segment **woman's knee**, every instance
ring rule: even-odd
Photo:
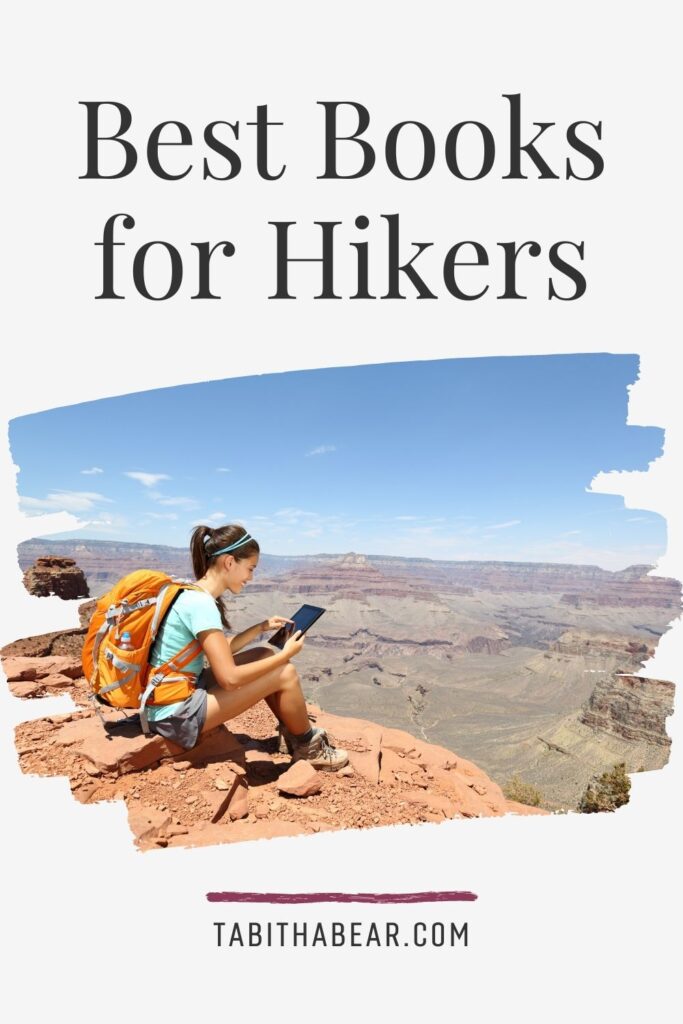
[[[286,663],[281,670],[281,681],[284,686],[291,687],[299,686],[299,676],[295,667],[291,662]]]
[[[279,679],[281,686],[286,688],[293,687],[297,687],[300,685],[299,676],[295,666],[291,661],[282,666],[279,672]],[[272,652],[267,653],[272,654]]]

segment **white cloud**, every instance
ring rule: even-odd
[[[177,520],[179,516],[175,513],[166,513],[146,512],[144,516],[157,520]]]
[[[215,472],[222,473],[227,473],[231,472],[231,468],[221,467],[217,467]]]
[[[541,541],[536,545],[525,547],[515,553],[514,561],[543,561],[567,564],[594,565],[612,571],[618,571],[634,564],[654,564],[661,555],[664,548],[657,544],[617,548],[604,548],[573,540],[559,540],[555,541]]]
[[[210,514],[203,519],[206,524],[225,524],[227,520],[226,512],[219,511]]]
[[[82,527],[90,529],[92,528],[109,532],[120,532],[120,528],[113,520],[107,519],[97,519],[95,520],[88,520],[82,523]]]
[[[163,506],[183,508],[187,510],[193,510],[199,507],[199,502],[195,499],[183,496],[173,497],[159,497],[161,496],[155,498],[158,504]]]
[[[66,512],[55,512],[57,513],[28,515],[20,522],[18,540],[81,529],[87,523]]]
[[[330,452],[337,451],[336,446],[332,445],[321,445],[306,453],[306,457],[321,455],[326,454]]]
[[[171,477],[166,474],[156,474],[133,471],[128,471],[123,474],[132,479],[137,481],[146,487],[152,487],[161,481],[171,479]]]
[[[317,514],[293,507],[281,509],[274,513],[275,517],[291,525],[295,525],[303,518],[317,518]]]
[[[520,520],[512,520],[501,523],[493,525],[486,528],[494,530],[503,529],[522,524]]]
[[[48,494],[46,498],[42,499],[25,496],[20,496],[20,507],[26,512],[59,511],[64,511],[76,513],[88,511],[95,508],[100,503],[111,503],[111,499],[95,492],[56,491]]]
[[[416,521],[419,517],[411,515],[400,515],[393,518],[397,521]]]
[[[81,470],[81,475],[92,475],[101,474],[105,471],[103,469],[97,466],[93,466],[92,468]]]
[[[109,535],[114,535],[119,536],[123,535],[130,536],[130,522],[126,516],[103,508],[95,518],[84,520],[81,525],[82,530],[95,531]]]

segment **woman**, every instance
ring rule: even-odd
[[[275,630],[292,620],[274,616],[228,639],[223,630],[230,629],[221,595],[226,591],[237,595],[251,579],[259,559],[260,547],[241,525],[227,525],[214,529],[201,525],[193,531],[190,549],[198,590],[188,589],[181,592],[168,613],[151,651],[150,664],[156,667],[168,661],[195,637],[204,650],[183,669],[196,678],[196,689],[183,701],[169,705],[147,705],[146,712],[150,730],[188,749],[194,746],[206,732],[242,713],[264,698],[279,722],[293,760],[305,760],[317,768],[335,771],[348,763],[346,751],[332,747],[324,730],[311,727],[298,675],[290,660],[303,649],[304,639],[299,631],[293,634],[278,653],[261,646],[239,654],[243,648],[265,632]],[[210,667],[203,669],[205,654]]]

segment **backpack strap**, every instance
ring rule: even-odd
[[[165,676],[170,671],[182,671],[202,650],[202,644],[195,638],[184,647],[171,659],[162,665],[154,669],[154,679],[160,676]]]
[[[110,605],[105,614],[105,618],[108,626],[118,622],[132,612],[147,607],[156,603],[158,599],[157,597],[144,598],[132,603],[128,603],[125,599],[118,605]],[[161,596],[166,588],[162,588],[159,596]]]
[[[162,612],[164,598],[171,584],[167,582],[160,590],[157,596],[153,599],[157,605],[150,629],[150,640],[152,644],[155,640],[160,623]],[[182,591],[178,590],[176,597]],[[168,610],[170,610],[170,604]]]
[[[171,659],[162,665],[155,668],[142,695],[140,706],[140,720],[143,731],[146,735],[150,733],[146,712],[146,706],[155,688],[163,682],[169,674],[174,673],[183,674],[183,669],[202,651],[202,647],[198,640],[193,639]]]
[[[97,676],[99,651],[100,645],[105,635],[108,631],[110,626],[106,619],[105,619],[95,635],[92,656],[93,671],[90,681],[91,687],[94,687],[94,682]]]

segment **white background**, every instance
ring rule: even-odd
[[[676,4],[375,3],[256,5],[121,2],[113,5],[35,3],[12,12],[3,62],[5,173],[3,410],[6,418],[133,390],[257,372],[416,358],[581,351],[637,352],[642,356],[640,381],[631,391],[630,422],[666,428],[665,454],[648,473],[602,478],[595,486],[624,494],[628,505],[667,515],[670,539],[659,572],[683,578],[680,506],[673,493],[683,462],[679,386],[678,246],[679,28]],[[3,872],[4,1003],[25,1020],[68,1013],[73,1021],[148,1015],[175,1022],[204,1013],[276,1015],[279,1020],[372,1018],[407,1021],[437,1016],[538,1021],[668,1019],[678,986],[673,944],[680,893],[680,716],[669,723],[674,752],[665,771],[634,776],[631,804],[615,815],[471,821],[328,835],[186,851],[135,852],[121,805],[82,807],[71,798],[66,781],[22,777],[13,747],[13,725],[35,712],[2,692]],[[477,239],[492,252],[491,293],[478,303],[458,303],[441,288],[436,302],[312,302],[318,271],[295,271],[297,302],[268,302],[274,283],[272,219],[299,221],[301,249],[318,241],[312,220],[344,220],[344,241],[357,240],[353,216],[400,212],[403,240],[433,241],[437,257],[458,240]],[[312,908],[284,915],[296,920],[469,920],[468,949],[217,950],[211,921],[231,916],[204,903],[206,890],[359,891],[472,889],[478,903],[424,911]],[[457,182],[440,164],[423,182],[397,182],[381,166],[360,182],[322,182],[322,120],[315,100],[357,100],[369,107],[377,150],[390,125],[415,118],[431,126],[439,143],[458,120],[481,120],[494,129],[501,156],[483,182]],[[603,120],[605,173],[597,182],[505,182],[506,93],[522,93],[523,123]],[[162,237],[189,253],[189,241],[231,239],[238,251],[219,276],[221,302],[191,302],[189,287],[173,301],[158,304],[134,297],[129,274],[132,247]],[[579,303],[546,302],[546,266],[539,260],[527,269],[527,302],[495,302],[502,265],[493,265],[496,241],[534,239],[545,245],[563,238],[585,241],[588,293]],[[56,600],[30,599],[21,586],[15,544],[39,530],[18,518],[12,460],[3,448],[1,470],[6,522],[2,545],[3,611],[0,642],[75,624],[76,610]],[[243,171],[233,182],[201,181],[202,127],[211,120],[252,120],[259,102],[286,125],[273,136],[272,160],[289,166],[277,184],[256,178],[252,128],[239,140]],[[85,118],[79,99],[124,101],[131,109],[141,164],[130,178],[116,182],[85,182]],[[183,182],[161,183],[144,168],[145,130],[168,118],[187,122],[196,140],[195,169]],[[97,242],[107,215],[129,211],[138,223],[119,262],[126,302],[94,302],[100,285]],[[677,627],[663,639],[648,672],[677,682],[682,630]],[[282,912],[239,910],[238,919],[282,920]],[[382,231],[373,226],[374,269],[382,268]],[[546,149],[562,168],[565,152],[559,138]],[[226,409],[226,452],[238,435]],[[353,291],[340,256],[340,292]],[[422,260],[436,282],[439,260]]]

